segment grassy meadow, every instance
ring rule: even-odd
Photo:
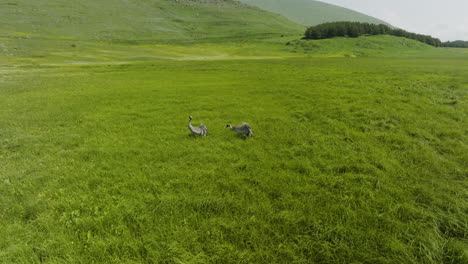
[[[467,113],[468,63],[465,56],[432,58],[342,58],[301,57],[232,59],[227,58],[170,60],[151,58],[144,60],[79,64],[57,63],[59,57],[52,57],[55,63],[26,63],[21,60],[1,68],[0,100],[0,263],[461,263],[468,263],[467,217],[468,131]],[[252,126],[255,137],[244,139],[225,128],[226,123],[238,124],[244,121]],[[191,137],[187,128],[188,115],[193,115],[194,124],[206,123],[208,137]]]
[[[468,101],[468,52],[464,49],[435,48],[407,39],[385,36],[309,41],[301,40],[305,27],[280,16],[236,1],[224,0],[112,0],[71,2],[66,0],[11,0],[0,4],[0,238],[0,263],[273,263],[468,264]],[[243,138],[226,128],[226,123],[239,124],[247,121],[255,131],[252,138]],[[208,128],[208,137],[192,137],[186,125],[191,114],[195,125],[205,123]]]

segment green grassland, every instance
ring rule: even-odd
[[[352,21],[365,22],[377,24],[389,24],[381,20],[343,7],[342,7],[318,1],[310,0],[240,0],[240,1],[281,15],[299,24],[310,26],[316,25],[327,22],[344,21]]]
[[[0,205],[0,263],[344,263],[467,263],[467,119],[467,63],[465,59],[358,58],[291,58],[280,59],[189,61],[158,60],[119,65],[25,66],[3,70],[0,101],[0,152]],[[250,122],[255,137],[244,140],[225,128],[226,123]],[[194,122],[208,124],[209,137],[191,137],[186,127],[187,115],[194,115]]]
[[[162,44],[142,43],[132,43],[134,44],[94,41],[32,41],[24,53],[0,54],[0,67],[7,69],[14,69],[18,67],[33,67],[67,65],[123,64],[144,62],[156,60],[238,60],[300,58],[307,57],[311,58],[330,57],[388,57],[411,58],[455,58],[462,59],[468,57],[468,53],[465,49],[443,48],[437,48],[412,40],[387,35],[377,36],[364,36],[357,38],[339,38],[319,40],[301,40],[299,35],[294,36],[276,37],[265,37],[249,39],[236,39],[208,42]]]
[[[0,263],[399,263],[468,263],[468,118],[468,53],[463,49],[434,48],[411,40],[389,36],[365,36],[353,39],[299,40],[304,28],[276,15],[232,1],[157,1],[115,0],[75,2],[10,0],[1,5],[0,70]],[[225,128],[227,123],[237,124],[249,122],[255,135],[246,139]],[[190,114],[196,124],[205,123],[208,128],[208,137],[193,137],[186,126]]]

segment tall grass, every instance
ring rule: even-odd
[[[5,70],[0,91],[0,226],[0,263],[11,263],[466,263],[467,259],[467,110],[467,62],[460,59],[446,59],[330,58],[238,61],[156,61],[136,64],[41,67],[23,67]],[[247,121],[253,128],[255,137],[244,140],[224,127],[227,122],[235,124]],[[195,123],[206,123],[209,137],[191,137],[186,127],[187,115],[192,115]]]

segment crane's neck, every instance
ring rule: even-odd
[[[189,128],[193,128],[192,127],[191,123],[192,119],[189,119],[188,126]]]

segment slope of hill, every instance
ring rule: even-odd
[[[356,38],[349,38],[339,37],[330,39],[314,40],[294,40],[286,44],[294,51],[292,52],[320,55],[354,57],[365,57],[369,56],[378,57],[384,56],[385,57],[391,56],[406,57],[414,55],[420,57],[428,56],[432,56],[433,53],[442,52],[436,48],[418,41],[405,38],[388,35],[377,35],[375,36],[363,36]]]
[[[88,61],[97,59],[96,52],[105,52],[108,58],[114,59],[110,54],[120,53],[143,44],[176,44],[216,42],[236,42],[266,38],[273,36],[288,35],[300,36],[306,28],[281,16],[236,1],[228,0],[219,1],[215,0],[104,0],[97,1],[85,0],[74,2],[63,0],[35,1],[31,0],[12,0],[0,5],[0,55],[1,63],[11,64],[12,59],[18,62],[19,58],[26,58],[27,64],[43,58],[67,57],[67,61],[73,60]]]
[[[327,22],[342,21],[352,21],[365,22],[379,24],[387,24],[386,22],[370,16],[345,8],[313,0],[274,0],[276,1],[268,0],[238,0],[240,1],[281,15],[299,24],[310,26]]]
[[[12,0],[7,3],[1,4],[0,13],[0,22],[2,26],[2,33],[1,37],[26,38],[40,38],[94,40],[115,41],[156,41],[161,42],[202,40],[212,38],[253,35],[257,36],[270,33],[279,33],[284,34],[301,32],[304,28],[280,16],[231,0],[219,1],[169,0],[104,0],[98,1],[84,0],[80,2],[63,0],[37,1],[27,0]]]

